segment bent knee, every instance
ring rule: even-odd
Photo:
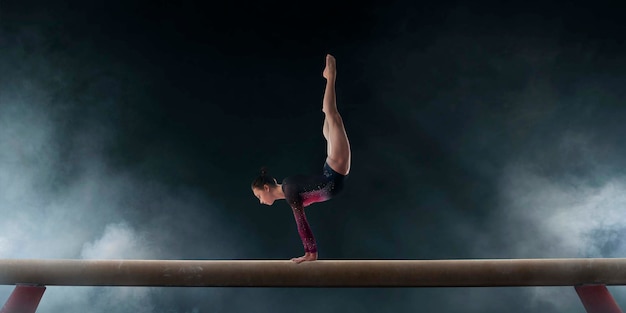
[[[325,123],[328,123],[330,127],[341,126],[343,126],[343,121],[341,115],[338,113],[332,113],[330,114],[326,114],[325,119]]]

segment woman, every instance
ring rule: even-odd
[[[283,180],[282,184],[278,184],[274,178],[268,175],[265,169],[261,169],[261,175],[252,182],[252,191],[262,204],[271,205],[278,199],[285,199],[292,209],[296,221],[299,234],[302,240],[305,252],[304,256],[290,259],[296,263],[308,261],[314,261],[318,258],[316,243],[304,212],[304,207],[313,203],[326,201],[337,195],[343,187],[343,183],[350,170],[351,156],[350,146],[341,117],[337,109],[335,91],[336,69],[336,62],[334,57],[328,53],[326,57],[326,65],[322,75],[326,80],[326,84],[322,110],[325,115],[323,130],[323,134],[327,142],[327,157],[321,174],[305,176],[301,175],[289,177]]]

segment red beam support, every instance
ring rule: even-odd
[[[46,289],[46,287],[42,286],[17,285],[5,304],[0,311],[0,313],[35,313],[35,312]]]
[[[623,313],[608,290],[605,285],[583,285],[574,287],[585,308],[588,313]]]

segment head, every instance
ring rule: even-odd
[[[254,195],[259,199],[260,203],[268,205],[272,205],[276,199],[272,191],[278,187],[277,180],[267,174],[267,168],[262,168],[259,176],[252,182],[251,187]]]

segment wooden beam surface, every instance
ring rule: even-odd
[[[626,285],[626,258],[609,259],[496,259],[432,260],[321,260],[296,264],[289,261],[267,260],[88,260],[66,259],[0,259],[0,285],[27,284],[49,286],[59,285],[68,286],[165,286],[194,287],[483,287],[506,286],[572,286],[588,284]]]

